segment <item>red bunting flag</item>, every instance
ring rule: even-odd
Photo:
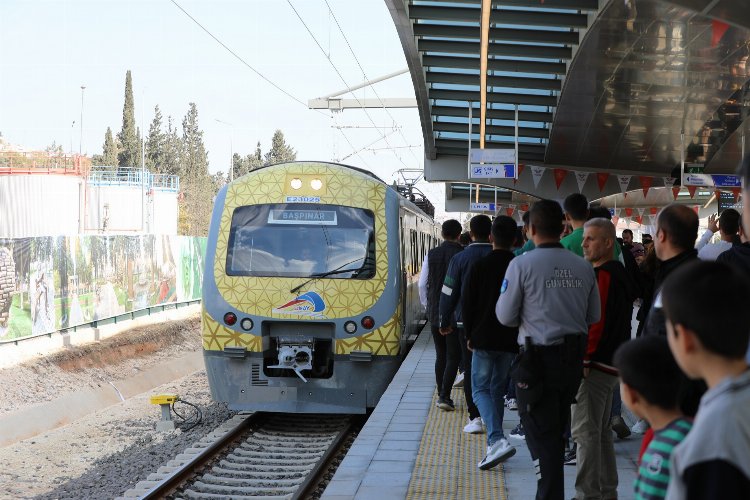
[[[673,194],[674,200],[676,200],[678,196],[681,189],[681,187],[680,186],[676,186],[672,188],[672,192]]]
[[[633,208],[625,208],[625,213],[627,217],[631,217],[633,212]]]
[[[597,181],[600,192],[603,191],[610,174],[608,173],[597,173]]]
[[[648,192],[653,182],[653,177],[647,176],[639,176],[639,180],[640,180],[644,196],[644,198],[647,197]]]
[[[695,205],[692,207],[696,214],[699,214],[700,205]]]
[[[568,173],[568,170],[559,168],[555,168],[554,170],[553,168],[553,173],[557,188],[559,190],[562,183],[566,177]]]
[[[515,209],[513,206],[510,206],[506,207],[506,213],[508,217],[512,217],[513,214]]]
[[[738,203],[739,201],[741,189],[736,187],[731,189],[734,196],[734,199],[735,203]]]
[[[643,217],[641,215],[637,215],[635,218],[635,221],[640,225],[642,225]]]
[[[518,164],[518,168],[517,177],[518,178],[514,179],[514,185],[519,181],[517,180],[521,178],[520,177],[524,169],[525,165],[523,164]]]
[[[521,204],[519,208],[520,208],[520,210],[525,212],[529,210],[529,205],[527,204]]]
[[[712,28],[711,47],[717,47],[720,41],[728,29],[730,25],[717,20],[712,20]]]
[[[691,199],[694,198],[695,193],[697,189],[697,186],[686,186],[690,195]]]
[[[650,207],[650,214],[652,215],[656,215],[658,211],[658,208],[656,207]]]
[[[612,217],[612,222],[616,227],[619,221],[619,217],[615,215],[615,216]]]

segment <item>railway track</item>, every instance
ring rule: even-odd
[[[123,498],[228,499],[305,499],[319,482],[321,475],[352,429],[352,419],[346,416],[297,414],[272,414],[257,413],[236,416],[148,478],[126,492]]]

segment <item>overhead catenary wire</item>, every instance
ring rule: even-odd
[[[286,0],[293,11],[315,43],[324,55],[340,79],[348,89],[350,86],[330,57],[312,32],[290,0]],[[365,107],[357,97],[352,93],[353,98],[360,106],[371,123],[377,128],[377,125]],[[394,150],[394,154],[403,165],[407,168],[410,168],[408,166],[398,154]],[[381,131],[381,135],[389,147],[391,146],[385,138],[385,136]]]
[[[346,44],[360,69],[365,80],[370,86],[374,94],[384,110],[395,124],[398,123],[379,95],[367,76],[365,71],[339,22],[328,1],[329,0],[324,0],[330,14],[337,26]],[[406,144],[410,143],[409,142],[401,130],[399,130],[399,133]],[[419,159],[414,152],[410,148],[410,152],[418,163]]]
[[[245,66],[266,82],[296,102],[309,109],[308,105],[303,101],[281,87],[251,65],[204,26],[188,12],[175,0],[170,0],[174,5],[207,34]],[[328,116],[326,114],[318,110],[313,110],[324,116]]]
[[[387,134],[383,136],[378,138],[357,150],[351,153],[342,159],[342,161],[356,154],[361,158],[362,158],[359,153],[366,150],[371,146],[383,140],[387,137],[396,132],[393,130]],[[391,150],[395,148],[389,145],[388,147],[383,149]]]

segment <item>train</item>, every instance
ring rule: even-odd
[[[424,325],[425,313],[419,301],[417,282],[426,251],[440,243],[440,227],[416,203],[366,170],[337,163],[295,161],[258,168],[224,186],[215,198],[208,236],[202,296],[202,343],[206,370],[212,398],[235,410],[305,413],[364,413],[377,404],[408,350],[408,343]]]

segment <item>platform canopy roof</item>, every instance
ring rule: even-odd
[[[470,136],[473,147],[513,148],[515,144],[515,111],[518,106],[518,161],[526,166],[517,181],[495,180],[482,182],[538,196],[558,198],[579,188],[575,175],[539,177],[539,167],[591,174],[581,190],[592,200],[622,191],[617,175],[653,178],[653,188],[662,186],[660,178],[674,176],[682,162],[703,164],[706,173],[733,173],[745,148],[745,136],[750,128],[747,111],[750,104],[750,11],[745,0],[387,0],[408,62],[418,104],[425,145],[425,178],[432,181],[471,182],[466,162]],[[603,185],[596,181],[595,173],[613,173]],[[635,180],[628,189],[641,188]],[[531,168],[537,166],[536,183]]]

